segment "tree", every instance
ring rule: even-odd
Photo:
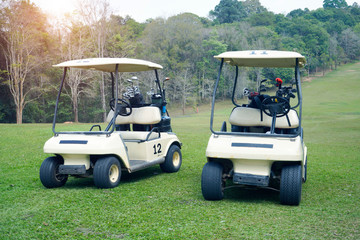
[[[213,70],[218,69],[218,60],[214,59],[214,55],[215,56],[227,50],[227,45],[220,41],[217,31],[210,32],[209,38],[202,40],[202,48],[203,52],[201,60],[197,63],[198,75],[198,96],[200,101],[207,99],[211,99],[211,94],[213,90],[213,85],[217,76],[217,72]]]
[[[248,32],[247,36],[247,40],[252,49],[279,49],[280,47],[279,45],[280,43],[278,34],[267,27],[260,26],[258,27],[254,27]]]
[[[334,67],[336,70],[338,63],[339,51],[338,40],[337,42],[337,37],[335,34],[333,37],[332,35],[329,41],[329,57],[332,63],[334,63]],[[332,64],[331,63],[331,68],[332,68]]]
[[[249,22],[250,22],[252,26],[271,26],[274,24],[275,20],[275,14],[271,12],[263,12],[261,13],[252,15],[250,18]]]
[[[347,2],[345,1],[347,0],[324,0],[323,3],[323,5],[324,9],[329,8],[344,8],[348,6]]]
[[[61,51],[61,58],[67,60],[80,59],[88,57],[88,56],[91,51],[91,42],[89,34],[89,29],[85,25],[80,22],[77,22],[74,18],[70,18],[68,23],[58,30],[62,38],[61,43],[62,46]],[[85,92],[88,85],[86,81],[90,79],[88,71],[84,71],[76,69],[71,68],[68,72],[68,76],[65,82],[66,86],[70,88],[70,93],[68,93],[67,88],[63,88],[71,100],[74,117],[73,121],[78,123],[79,119],[79,107],[80,95]]]
[[[96,57],[102,58],[106,56],[106,41],[108,37],[109,31],[108,19],[110,15],[109,4],[106,0],[86,0],[82,1],[78,1],[79,5],[79,9],[82,19],[86,23],[90,30],[91,39],[93,44],[94,50]],[[104,75],[102,72],[101,75],[100,90],[102,110],[102,115],[103,121],[106,121],[106,103],[105,84]]]
[[[176,79],[175,83],[179,83],[169,85],[167,89],[169,100],[172,101],[179,101],[179,96],[183,96],[186,98],[181,98],[181,103],[183,107],[189,96],[189,90],[192,83],[193,85],[193,77],[197,74],[196,64],[201,57],[202,29],[202,24],[199,17],[193,14],[185,13],[171,17],[167,20],[160,18],[154,20],[146,26],[141,42],[142,57],[159,63],[163,65],[164,69],[162,72],[172,79]]]
[[[106,49],[109,57],[125,57],[134,56],[137,44],[136,42],[138,37],[140,36],[143,31],[144,27],[142,24],[138,23],[134,20],[127,16],[127,17],[123,18],[119,16],[111,15],[109,22],[109,36],[106,42]]]
[[[21,124],[23,119],[23,111],[27,103],[34,101],[39,94],[31,96],[31,92],[37,90],[36,85],[36,72],[44,63],[47,59],[46,55],[47,49],[47,45],[46,18],[37,7],[27,1],[14,1],[8,0],[8,5],[1,10],[1,21],[2,25],[0,38],[2,38],[1,45],[6,61],[6,67],[8,79],[7,83],[8,85],[16,107],[16,120],[17,124]]]
[[[240,2],[236,0],[221,0],[219,4],[215,6],[215,9],[210,11],[209,15],[214,18],[215,18],[217,22],[221,24],[225,23],[229,23],[241,21],[243,19],[247,16],[245,9],[242,8],[242,2]]]
[[[308,13],[309,13],[309,9],[307,8],[303,9],[305,10],[300,9],[296,9],[291,11],[287,16],[288,17],[292,19],[294,18],[301,17]]]
[[[185,67],[185,68],[179,71],[180,72],[175,72],[175,88],[178,94],[177,94],[176,98],[178,98],[181,104],[183,115],[185,115],[185,109],[189,99],[194,93],[195,87],[191,80],[193,79],[192,72],[190,69]]]
[[[346,55],[349,60],[356,60],[360,54],[360,37],[356,34],[353,32],[351,28],[347,28],[349,29],[344,30],[341,34],[339,41],[340,46],[343,48]]]
[[[242,2],[242,6],[245,12],[247,17],[254,15],[263,13],[267,12],[267,9],[261,5],[260,1],[258,0],[247,0]]]
[[[246,22],[241,22],[239,23],[228,24],[220,25],[217,29],[217,31],[219,35],[219,40],[222,42],[227,44],[227,50],[230,51],[234,51],[245,50],[250,49],[249,42],[248,44],[247,37],[248,33],[252,31],[252,27]]]

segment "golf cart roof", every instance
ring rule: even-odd
[[[101,71],[106,72],[115,72],[116,65],[119,65],[118,72],[133,72],[146,71],[158,69],[162,69],[163,67],[161,65],[148,61],[138,59],[124,58],[89,58],[87,59],[81,59],[68,61],[52,66],[55,67],[60,67],[62,68],[67,67],[72,68],[89,69]]]
[[[300,54],[296,52],[285,51],[263,50],[249,50],[245,51],[231,51],[222,53],[214,57],[218,59],[222,59],[226,62],[232,65],[247,67],[279,67],[286,68],[295,67],[296,63],[296,59],[299,59],[299,67],[303,67],[306,62],[305,57]]]

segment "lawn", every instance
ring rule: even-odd
[[[360,77],[360,63],[343,66],[321,78],[317,78],[303,84],[304,105],[303,122],[305,141],[308,147],[308,180],[303,186],[302,200],[300,206],[284,206],[279,204],[279,195],[277,191],[249,188],[231,188],[226,190],[224,200],[212,202],[203,200],[200,187],[200,180],[202,168],[206,161],[205,150],[210,133],[208,108],[195,114],[172,118],[173,129],[182,142],[183,164],[179,172],[171,174],[162,173],[158,166],[132,174],[124,176],[118,188],[104,190],[95,188],[92,179],[82,179],[70,178],[64,187],[55,189],[45,189],[39,179],[39,170],[41,163],[48,155],[43,153],[43,143],[52,136],[51,124],[0,125],[0,239],[255,239],[360,239]],[[214,127],[219,129],[221,121],[226,119],[232,107],[227,101],[218,104],[219,112]]]

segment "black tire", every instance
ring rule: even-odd
[[[204,165],[202,172],[201,181],[201,186],[203,197],[207,200],[222,200],[224,196],[224,188],[225,186],[222,175],[223,175],[223,166],[220,164],[216,162],[209,162]]]
[[[161,168],[163,172],[171,173],[179,171],[180,168],[182,163],[182,155],[180,149],[177,145],[171,145],[168,151],[164,162],[160,164],[160,168]]]
[[[63,174],[59,174],[59,166],[64,163],[62,158],[53,156],[54,157],[49,157],[44,160],[41,165],[40,170],[40,179],[43,185],[48,188],[54,188],[63,186],[66,182],[68,178],[68,175]]]
[[[299,205],[301,199],[302,183],[302,166],[300,165],[289,165],[283,167],[281,172],[280,193],[280,200],[281,204],[288,205]]]
[[[113,157],[106,157],[104,158],[98,159],[95,164],[93,173],[94,183],[98,188],[113,188],[118,186],[120,182],[121,176],[121,167],[119,162],[117,158]]]

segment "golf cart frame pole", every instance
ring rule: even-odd
[[[213,128],[214,117],[214,113],[216,94],[221,75],[221,73],[223,66],[224,62],[224,58],[221,58],[221,62],[219,70],[217,79],[215,84],[213,93],[212,104],[210,120],[210,129],[213,134],[218,135],[229,135],[248,136],[269,137],[274,137],[275,134],[255,133],[230,132],[215,131]],[[297,133],[293,134],[276,134],[276,137],[280,137],[289,138],[297,137],[301,132],[301,120],[300,118],[299,126]],[[299,74],[299,68],[298,59],[296,59],[296,66],[295,70],[297,73],[298,76]],[[301,118],[301,98],[299,99],[300,103],[300,116]],[[238,71],[238,66],[236,66],[237,71],[236,75],[236,79],[237,79]],[[301,95],[301,90],[299,94]],[[235,104],[238,108],[239,106]],[[234,85],[235,89],[236,85]]]
[[[61,81],[60,86],[58,93],[55,107],[55,111],[54,115],[53,122],[52,130],[55,136],[59,135],[58,134],[55,130],[56,121],[57,115],[58,105],[61,93],[63,87],[67,72],[68,68],[69,67],[65,67],[64,69],[63,76]]]
[[[160,82],[158,73],[157,69],[154,69],[156,78],[155,82],[157,83],[158,87],[162,97],[162,101],[164,101],[164,97],[165,97],[162,90]]]
[[[57,113],[61,92],[64,85],[65,80],[67,72],[67,71],[69,67],[65,67],[64,70],[63,77],[60,86],[56,102],[52,130],[55,136],[57,136],[60,134],[84,134],[89,135],[102,134],[106,134],[108,137],[113,131],[114,133],[115,125],[116,114],[115,114],[105,130],[106,131],[98,131],[94,132],[90,131],[74,131],[58,132],[55,130]],[[118,70],[119,64],[116,64],[115,73],[115,99],[119,98],[118,97],[118,78],[119,80],[118,74]],[[115,104],[115,113],[117,113],[117,104]],[[111,74],[113,80],[113,74]],[[109,131],[110,127],[112,129]]]
[[[240,105],[238,105],[235,101],[235,93],[237,85],[238,73],[238,66],[236,66],[236,72],[234,82],[234,84],[232,96],[232,102],[235,106],[240,107]]]
[[[156,80],[155,81],[158,86],[161,96],[162,100],[161,101],[160,112],[161,110],[161,117],[164,117],[167,112],[166,107],[167,102],[166,101],[165,97],[165,93],[161,87],[161,85],[157,69],[154,69],[156,77]]]
[[[218,75],[214,88],[212,102],[211,114],[210,121],[210,129],[212,133],[216,134],[214,130],[213,129],[214,110],[215,106],[216,91],[217,91],[219,81],[221,76],[221,72],[223,67],[224,62],[224,58],[222,58],[219,70]]]
[[[112,97],[114,100],[114,80],[115,82],[113,72],[109,73],[111,74],[112,86]]]
[[[107,131],[108,131],[109,126],[111,126],[111,128],[110,132],[106,132],[108,133],[106,134],[109,135],[113,132],[114,132],[115,128],[115,124],[118,110],[117,111],[118,106],[117,102],[118,96],[118,87],[119,77],[118,70],[119,64],[116,64],[115,71],[115,99],[116,105],[115,103],[114,113],[113,117],[106,130]],[[113,78],[113,74],[111,74],[112,80]]]
[[[299,107],[299,120],[298,135],[300,134],[302,139],[302,133],[301,129],[302,129],[301,125],[302,117],[302,98],[301,83],[300,76],[299,59],[297,58],[296,57],[295,75],[296,84],[297,88],[298,96],[298,105],[294,107],[300,106]]]

